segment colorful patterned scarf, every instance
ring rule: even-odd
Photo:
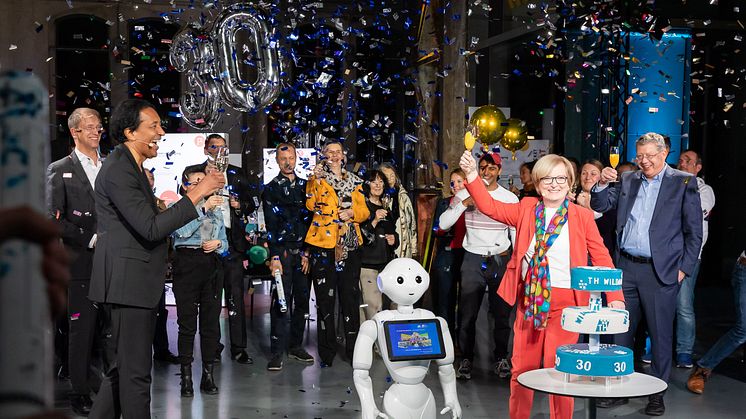
[[[545,329],[550,308],[551,292],[550,271],[546,254],[561,232],[562,228],[567,223],[568,202],[566,198],[545,229],[545,209],[543,200],[539,200],[535,209],[536,237],[533,257],[530,262],[524,285],[524,304],[526,308],[525,315],[526,320],[533,318],[534,329]]]

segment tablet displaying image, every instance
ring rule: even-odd
[[[391,361],[422,360],[440,359],[445,358],[446,354],[439,319],[421,319],[390,321],[384,322],[384,331],[386,340],[388,356]]]

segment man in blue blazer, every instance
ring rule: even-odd
[[[615,253],[617,266],[624,272],[623,290],[630,317],[629,332],[615,336],[616,343],[632,348],[636,328],[644,312],[652,343],[652,374],[668,383],[671,369],[673,326],[680,282],[693,272],[698,259],[702,238],[701,207],[696,178],[690,174],[669,167],[666,163],[668,153],[663,136],[656,133],[646,133],[635,141],[639,171],[625,173],[619,182],[609,185],[617,179],[617,171],[607,166],[602,172],[601,179],[591,192],[591,208],[601,213],[617,208],[617,249]],[[666,412],[662,394],[651,395],[645,411],[648,415],[658,416]],[[607,406],[626,403],[627,399],[618,399],[612,403],[600,403]]]
[[[167,237],[174,231],[199,216],[194,204],[224,186],[223,174],[208,175],[182,199],[165,211],[159,211],[156,201],[142,168],[143,161],[157,155],[159,141],[165,133],[161,125],[161,118],[150,103],[136,98],[120,103],[111,115],[110,133],[120,144],[107,157],[96,179],[94,188],[97,219],[97,242],[93,262],[89,298],[103,306],[106,313],[110,335],[107,350],[112,357],[104,380],[93,404],[89,417],[96,419],[110,418],[139,419],[150,418],[150,394],[152,355],[151,347],[153,338],[158,304],[163,291],[166,273]]]

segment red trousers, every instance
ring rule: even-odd
[[[562,308],[575,305],[574,294],[572,289],[552,288],[551,305],[546,328],[539,330],[534,329],[532,320],[527,322],[524,317],[525,308],[522,301],[522,296],[519,304],[514,326],[514,338],[512,362],[512,373],[510,387],[509,410],[511,419],[529,419],[533,402],[533,391],[519,384],[517,378],[521,373],[536,369],[553,367],[555,363],[556,350],[559,345],[577,343],[579,334],[562,330],[561,325]],[[551,419],[572,419],[574,401],[573,397],[557,396],[550,396]]]

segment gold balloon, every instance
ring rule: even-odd
[[[506,129],[506,118],[502,111],[493,105],[485,105],[478,108],[472,115],[469,121],[469,129],[480,143],[485,146],[498,143],[502,137]]]
[[[512,160],[516,159],[515,152],[525,147],[528,143],[528,138],[527,127],[524,121],[516,118],[510,118],[507,122],[507,128],[502,138],[501,143],[502,147],[512,152]]]

